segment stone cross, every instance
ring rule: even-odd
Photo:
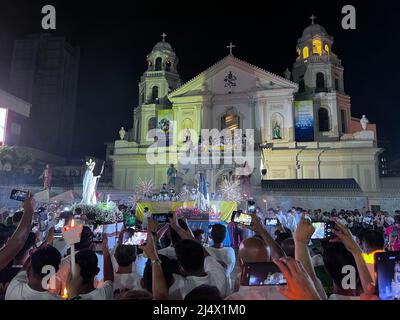
[[[165,37],[168,36],[164,33],[160,36],[163,38],[162,41],[165,42]]]
[[[314,20],[317,18],[313,15],[309,18],[312,22],[312,24],[314,24]]]
[[[232,44],[232,43],[231,41],[229,46],[226,47],[230,50],[230,55],[233,55],[232,50],[232,49],[236,47],[236,46]]]

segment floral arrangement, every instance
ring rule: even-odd
[[[82,214],[87,216],[88,219],[100,224],[107,224],[121,222],[124,220],[123,213],[119,211],[118,206],[113,202],[111,201],[107,203],[99,203],[95,205],[81,204],[76,204],[72,206],[72,212],[76,209],[81,209]]]
[[[192,207],[181,207],[176,210],[176,214],[178,218],[198,217],[206,216],[210,215],[208,211],[204,211],[198,208]]]

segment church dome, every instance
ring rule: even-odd
[[[171,51],[171,52],[173,51],[172,47],[168,42],[164,41],[161,41],[159,42],[154,46],[153,51]]]
[[[302,37],[304,38],[308,36],[312,37],[316,35],[324,36],[328,36],[328,34],[325,28],[318,24],[313,23],[304,29]]]

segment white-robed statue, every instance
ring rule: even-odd
[[[195,202],[195,207],[200,209],[204,211],[206,211],[209,205],[208,185],[205,179],[204,174],[200,173],[199,176],[199,181],[197,191],[197,196]]]
[[[91,159],[86,164],[87,168],[84,176],[83,183],[82,199],[81,203],[84,204],[93,205],[97,204],[96,190],[97,188],[98,181],[100,178],[103,172],[104,168],[104,163],[100,174],[101,175],[95,176],[94,177],[93,171],[95,167],[96,163]]]

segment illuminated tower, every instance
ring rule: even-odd
[[[297,46],[297,52],[298,56],[293,66],[292,74],[293,76],[293,81],[299,84],[299,90],[296,96],[296,100],[313,100],[314,105],[315,141],[335,141],[339,140],[341,136],[349,131],[351,118],[351,110],[350,98],[344,91],[344,86],[343,75],[344,69],[340,60],[332,51],[333,42],[333,37],[328,34],[325,28],[318,24],[314,23],[315,17],[312,15],[310,25],[304,29],[302,36],[298,39]]]
[[[162,41],[158,42],[147,57],[148,68],[142,76],[139,85],[139,101],[138,106],[134,111],[134,117],[133,140],[142,145],[148,145],[152,143],[151,137],[147,137],[148,131],[157,127],[157,110],[164,109],[170,107],[167,95],[181,85],[181,81],[177,70],[178,58],[169,43],[165,41],[166,34],[162,34]]]

